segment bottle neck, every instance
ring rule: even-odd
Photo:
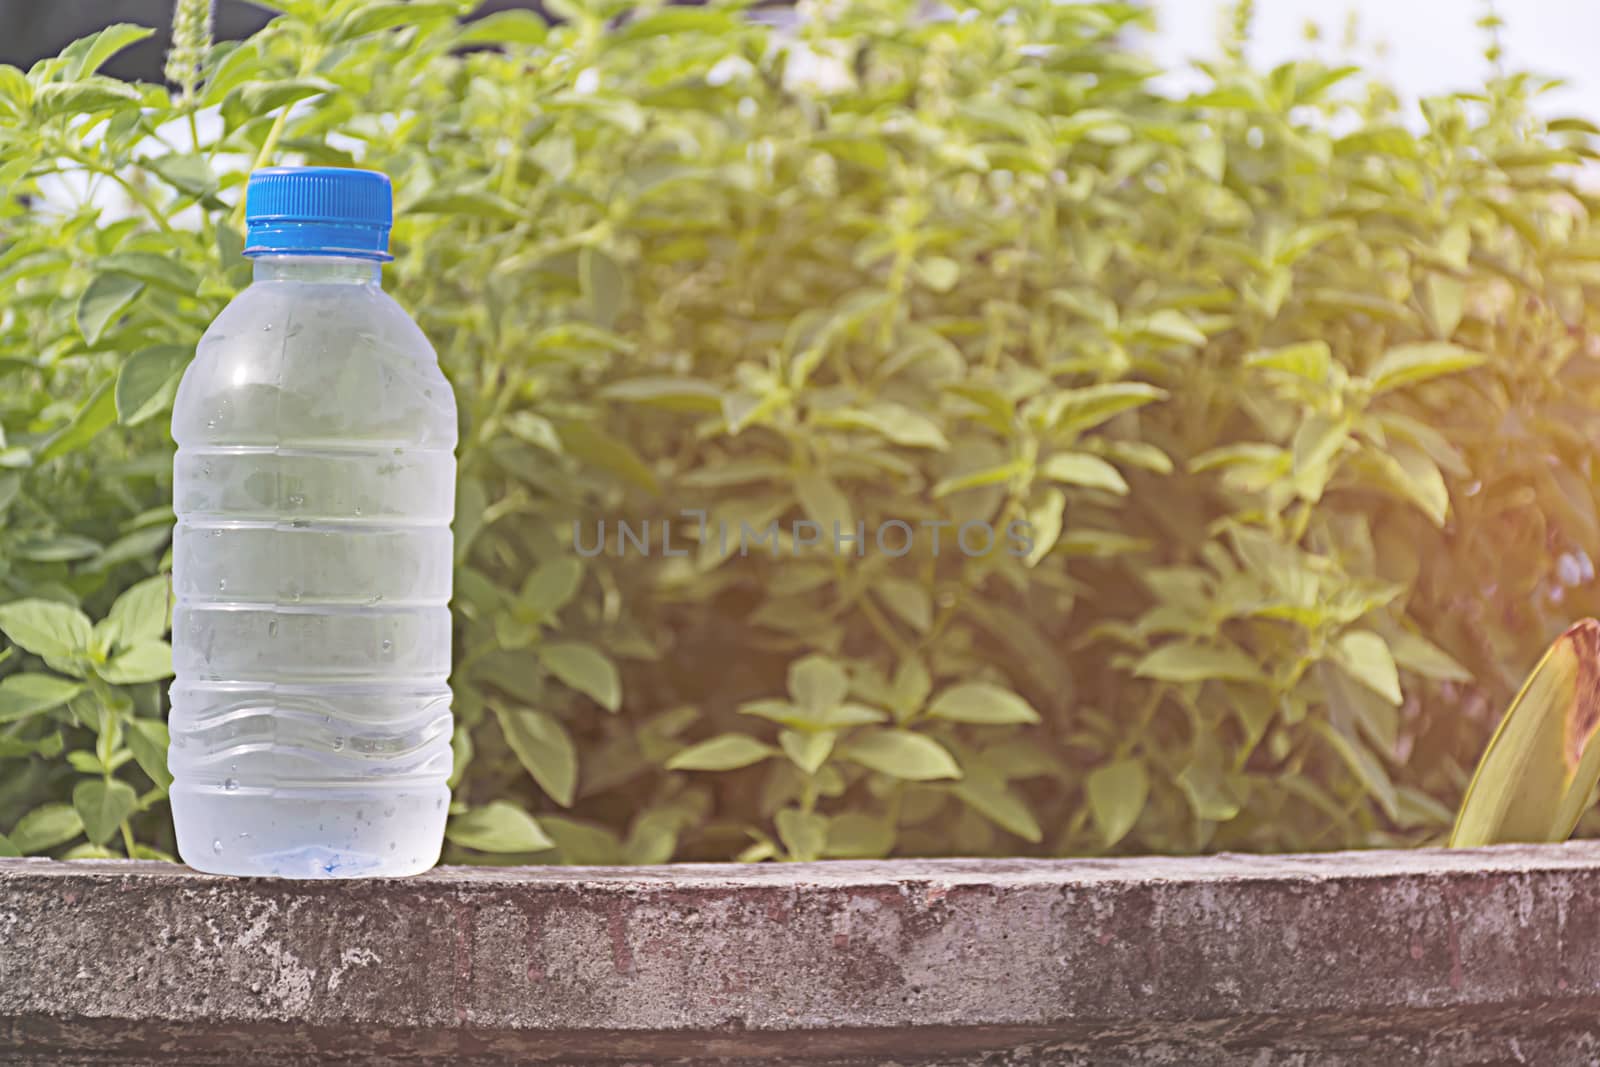
[[[255,281],[289,281],[328,284],[381,285],[381,263],[370,259],[343,256],[270,254],[256,256],[253,260],[253,277]]]

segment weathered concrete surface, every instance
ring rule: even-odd
[[[414,880],[322,883],[224,879],[155,863],[0,861],[0,1064],[350,1064],[638,1062],[778,1059],[824,1063],[1155,1065],[1600,1064],[1600,843],[1475,851],[1088,861],[958,861],[609,869],[442,869]]]

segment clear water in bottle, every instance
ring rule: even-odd
[[[374,172],[332,168],[275,168],[253,174],[247,191],[247,255],[254,259],[254,280],[208,328],[177,392],[172,424],[176,441],[173,644],[176,676],[171,689],[171,801],[182,860],[205,872],[306,878],[391,876],[418,873],[438,862],[449,803],[452,535],[457,423],[453,394],[423,333],[380,285],[391,211],[388,179]]]

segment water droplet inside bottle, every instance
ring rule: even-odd
[[[223,850],[223,845],[221,839],[214,839],[212,843],[212,849],[214,853],[220,855]]]
[[[219,591],[226,591],[226,578],[219,578],[218,580],[217,587]]]
[[[341,736],[336,736],[332,739],[331,746],[335,751],[342,750],[345,744],[345,738]]]
[[[381,644],[381,648],[384,653],[388,653],[392,651],[393,643],[390,639],[384,639]]]
[[[202,466],[202,474],[209,476],[212,472],[212,468],[211,464],[207,463]]]
[[[207,429],[215,429],[217,422],[216,418],[212,418],[207,420]]]
[[[438,810],[443,808],[445,803],[443,799],[437,799],[435,805],[435,809]]]
[[[264,324],[262,328],[264,332],[270,332],[272,328],[271,323],[267,324]]]
[[[390,842],[388,846],[390,851],[395,851],[397,847],[397,842]]]
[[[239,787],[239,783],[237,779],[231,778],[227,778],[223,784],[224,790],[230,792],[236,791]]]
[[[270,637],[275,637],[278,627],[277,620],[269,620],[267,627],[267,635]]]
[[[293,506],[299,506],[304,503],[304,499],[303,495],[297,494],[293,494],[288,497],[288,503]]]

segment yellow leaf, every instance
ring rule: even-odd
[[[1511,842],[1559,842],[1571,835],[1600,776],[1600,745],[1590,744],[1600,723],[1600,622],[1588,618],[1572,626],[1554,643],[1529,676],[1488,745],[1470,783],[1449,842],[1451,847],[1472,847]]]

